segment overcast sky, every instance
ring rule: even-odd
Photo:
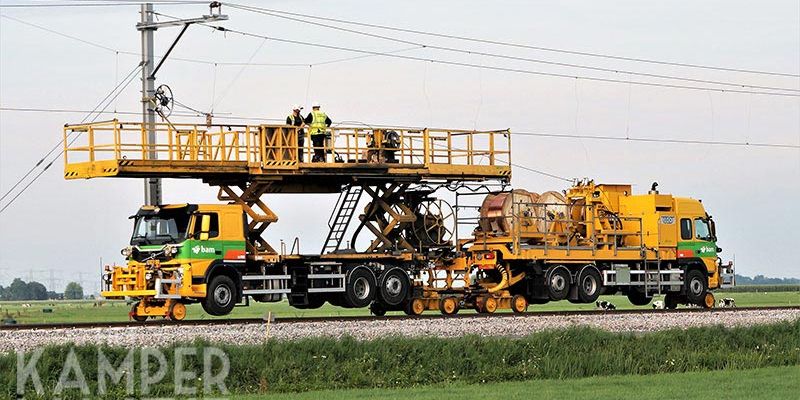
[[[204,112],[213,109],[217,115],[285,118],[290,105],[318,100],[335,122],[479,129],[506,129],[525,132],[800,145],[800,98],[653,87],[472,68],[376,56],[309,67],[305,65],[352,57],[360,54],[244,37],[193,25],[180,42],[171,57],[223,62],[300,64],[304,66],[233,66],[169,60],[158,74],[158,83],[169,83],[178,101]],[[248,2],[255,5],[322,16],[538,46],[666,61],[800,74],[800,4],[796,1],[597,1],[564,2],[411,1],[385,2],[362,1]],[[599,182],[632,183],[636,192],[644,192],[657,180],[661,191],[700,199],[716,221],[724,259],[736,259],[739,274],[800,277],[800,241],[794,229],[800,225],[800,149],[652,143],[516,136],[512,142],[515,163],[565,177],[590,177]],[[138,62],[138,57],[113,51],[139,52],[138,6],[0,8],[2,14],[111,48],[101,48],[0,17],[0,103],[2,107],[91,110]],[[137,179],[99,179],[65,182],[61,158],[0,216],[0,284],[15,276],[32,277],[48,283],[51,269],[55,278],[93,280],[103,261],[122,262],[119,251],[128,242],[132,223],[127,219],[142,203],[142,182]],[[86,114],[0,111],[0,195],[6,191],[61,139],[63,124],[79,122]],[[490,45],[384,31],[374,32],[412,41],[536,59],[700,79],[800,89],[800,79],[649,64]],[[275,37],[375,51],[408,50],[409,45],[283,20],[226,7],[227,27]],[[267,200],[281,219],[267,234],[274,243],[300,236],[303,252],[315,252],[324,240],[327,217],[336,197],[324,195],[276,195]],[[711,87],[707,84],[664,80],[416,48],[396,54],[498,67],[574,75]],[[216,191],[197,181],[165,181],[164,202],[215,202]],[[566,189],[566,182],[514,168],[513,186],[539,192]],[[137,78],[108,109],[137,112],[140,108]],[[156,12],[188,18],[208,13],[206,5],[156,5]],[[178,32],[175,28],[156,31],[157,54],[162,54]],[[119,119],[138,120],[136,115],[119,115]]]

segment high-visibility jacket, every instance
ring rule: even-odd
[[[287,118],[287,123],[288,125],[297,126],[302,126],[303,117],[299,115],[289,114]]]
[[[327,130],[327,126],[326,122],[328,118],[324,112],[320,111],[312,111],[311,113],[313,118],[309,129],[310,135],[324,134]]]

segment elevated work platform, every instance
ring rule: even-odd
[[[156,142],[148,143],[146,128],[141,122],[124,122],[114,120],[82,125],[66,125],[64,129],[65,179],[80,179],[102,177],[148,177],[201,179],[213,185],[239,185],[257,182],[271,183],[270,192],[338,192],[344,184],[373,181],[400,182],[509,180],[511,172],[510,136],[508,131],[478,131],[376,127],[333,127],[329,129],[330,139],[319,149],[326,153],[325,162],[310,162],[315,149],[307,131],[301,146],[296,127],[281,125],[235,125],[155,124]]]

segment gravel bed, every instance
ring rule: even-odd
[[[800,309],[784,310],[764,310],[627,314],[606,314],[602,312],[591,315],[569,316],[543,316],[531,315],[511,317],[492,317],[480,316],[464,318],[341,321],[281,323],[271,324],[269,332],[269,338],[288,340],[310,337],[334,337],[351,336],[361,340],[368,340],[392,335],[454,337],[470,334],[485,336],[508,336],[517,337],[544,330],[580,326],[589,326],[613,332],[649,332],[668,329],[720,325],[727,327],[757,325],[800,319]],[[100,343],[128,347],[158,346],[200,338],[210,341],[232,344],[258,344],[267,337],[266,325],[260,324],[232,324],[228,325],[211,325],[157,326],[117,328],[86,328],[39,330],[16,330],[0,331],[0,352],[27,351],[44,345],[73,343],[77,344]]]

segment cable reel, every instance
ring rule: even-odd
[[[420,244],[426,247],[438,247],[450,245],[453,237],[455,226],[455,215],[454,210],[449,203],[441,199],[430,198],[424,200],[418,204],[415,210],[417,217],[413,224],[413,231]]]

